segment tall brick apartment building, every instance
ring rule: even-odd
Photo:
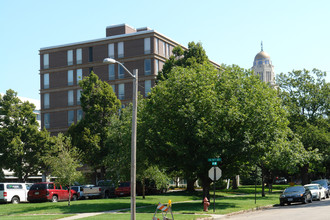
[[[98,75],[100,79],[106,81],[111,85],[117,96],[124,104],[132,101],[132,78],[122,67],[117,64],[108,65],[103,63],[103,59],[109,57],[116,59],[127,67],[129,71],[133,72],[133,69],[138,69],[139,79],[139,92],[145,96],[155,84],[158,71],[162,69],[163,65],[167,58],[172,54],[172,50],[178,43],[159,33],[148,28],[140,28],[136,29],[124,24],[106,27],[106,38],[91,40],[63,45],[40,48],[40,71],[41,115],[42,125],[53,134],[61,132],[65,132],[72,123],[77,123],[82,117],[82,111],[80,105],[80,98],[81,90],[78,83],[82,78],[89,75],[91,71]]]

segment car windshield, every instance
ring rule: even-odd
[[[120,183],[119,187],[129,187],[130,185],[130,183],[128,182],[122,182],[124,183]]]
[[[48,184],[35,184],[31,186],[30,190],[45,190],[46,189],[46,185]]]
[[[312,185],[310,186],[306,186],[311,190],[315,190],[319,189],[317,185]]]
[[[304,192],[305,191],[304,187],[300,186],[296,186],[298,187],[290,187],[285,189],[284,193],[299,192]]]
[[[327,181],[325,180],[315,180],[317,181],[312,181],[312,183],[317,183],[323,186],[326,186],[327,185]]]
[[[78,192],[78,186],[72,186],[71,189],[77,192]]]

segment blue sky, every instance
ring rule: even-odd
[[[194,0],[168,1],[146,0],[135,1],[93,0],[58,0],[54,1],[40,0],[18,0],[14,1],[0,0],[0,62],[1,66],[0,79],[0,92],[4,93],[8,88],[17,91],[19,96],[39,99],[39,48],[69,43],[101,38],[105,37],[105,30],[106,26],[125,23],[136,28],[147,26],[167,36],[186,47],[190,41],[201,42],[207,54],[211,60],[220,64],[236,64],[244,68],[251,68],[254,57],[260,50],[260,42],[263,41],[264,49],[271,57],[276,73],[285,72],[306,68],[310,70],[316,68],[328,72],[327,81],[330,82],[330,1],[326,0],[278,0],[274,1],[254,0],[210,0],[200,1]]]

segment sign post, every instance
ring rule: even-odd
[[[209,161],[207,162],[212,162],[213,167],[210,169],[208,173],[209,173],[209,177],[213,182],[214,188],[213,186],[214,190],[214,199],[213,212],[215,212],[215,182],[222,176],[222,172],[220,168],[218,167],[217,166],[217,162],[221,161],[221,158],[211,158],[207,160]]]

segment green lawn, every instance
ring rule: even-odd
[[[44,216],[47,214],[66,214],[90,212],[98,212],[114,210],[120,210],[121,214],[106,214],[97,216],[98,219],[112,218],[122,216],[122,219],[127,219],[130,206],[130,197],[120,197],[122,198],[105,199],[85,200],[75,201],[71,202],[71,206],[67,206],[67,202],[49,203],[22,203],[17,205],[9,204],[0,204],[0,219],[9,219],[15,216],[15,219],[29,219],[27,216],[19,217],[22,215],[26,215],[39,214],[37,219],[55,219],[59,217],[52,215]],[[242,186],[237,190],[216,190],[216,197],[215,214],[225,214],[242,210],[247,210],[263,206],[277,204],[279,203],[279,193],[288,185],[279,185],[273,187],[273,193],[268,193],[268,188],[266,191],[266,197],[261,197],[261,187],[257,186],[257,201],[255,205],[254,186]],[[189,193],[184,191],[180,192],[168,193],[163,195],[147,196],[146,199],[142,199],[139,195],[136,200],[138,217],[142,219],[147,215],[148,216],[155,212],[157,204],[160,202],[166,204],[170,199],[172,202],[172,209],[176,216],[180,219],[179,215],[184,214],[206,214],[201,203],[202,199],[202,192],[200,191]],[[211,205],[209,208],[209,214],[213,213],[213,191],[211,191]],[[183,216],[183,219],[187,219],[187,216]],[[30,219],[35,218],[33,215]],[[197,216],[193,216],[192,219]]]

